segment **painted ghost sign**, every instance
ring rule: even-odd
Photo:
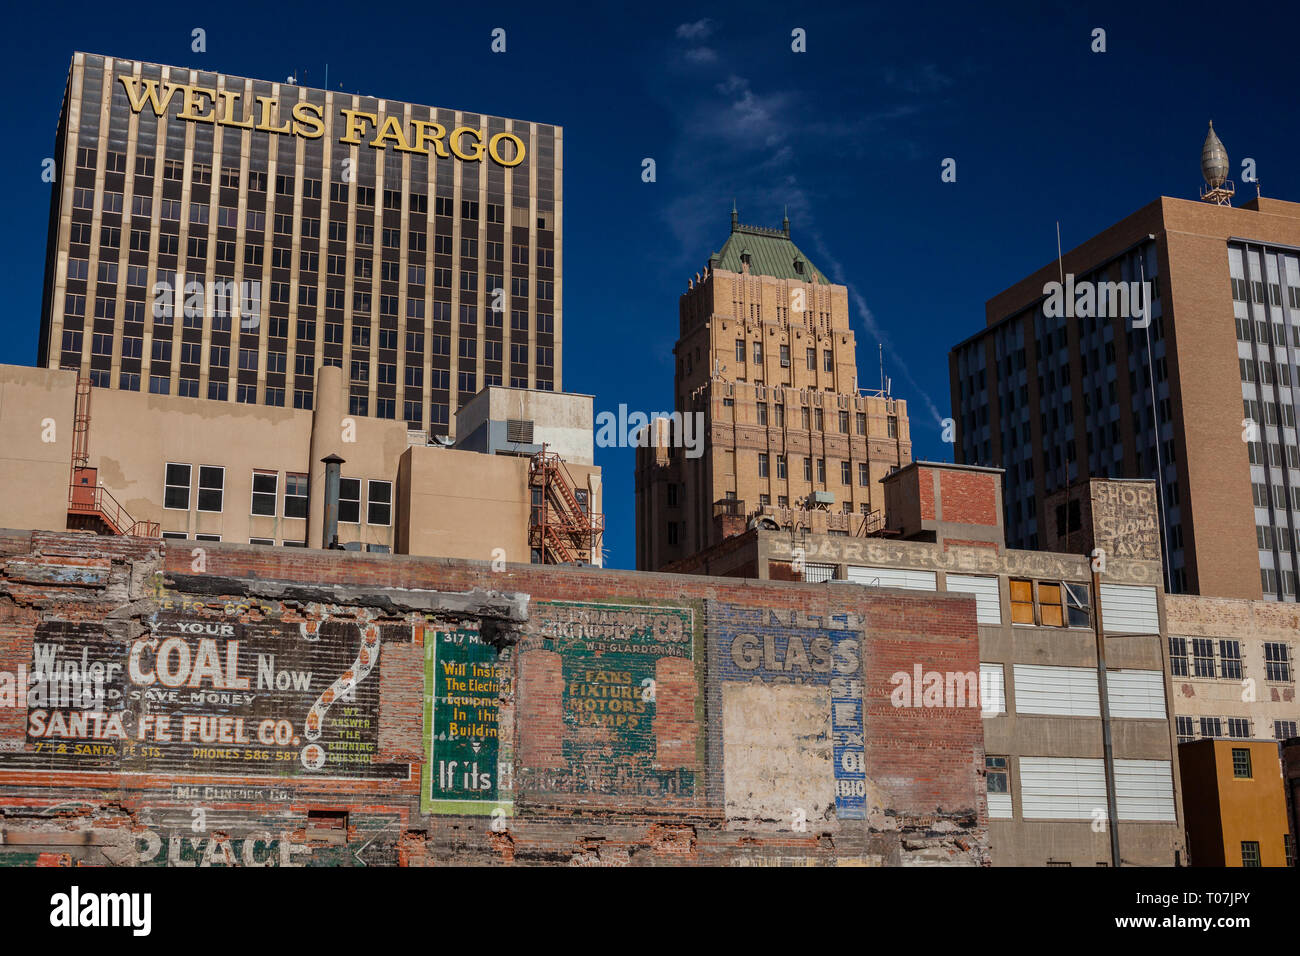
[[[427,758],[423,773],[422,813],[493,814],[498,808],[508,815],[513,807],[510,750],[502,744],[502,693],[508,691],[508,669],[492,646],[484,643],[476,630],[426,630],[425,661],[425,726],[428,739]]]
[[[28,752],[0,756],[3,767],[132,773],[221,774],[396,779],[408,777],[408,765],[371,762],[378,749],[378,665],[384,627],[397,627],[399,640],[409,637],[409,628],[361,619],[242,622],[237,618],[162,611],[151,623],[149,633],[129,642],[113,638],[96,625],[52,623],[39,624],[33,641],[32,688],[58,688],[60,679],[75,675],[83,679],[83,696],[51,694],[26,700]]]
[[[558,692],[557,707],[529,715],[530,740],[520,739],[520,789],[565,794],[682,798],[694,795],[698,770],[696,721],[697,688],[694,659],[694,613],[692,608],[541,601],[532,607],[532,630],[522,644],[521,678],[537,682],[532,691],[553,686]]]
[[[862,662],[863,633],[861,620],[852,614],[824,616],[799,612],[782,612],[724,604],[710,607],[714,659],[723,679],[724,743],[727,758],[728,794],[738,785],[737,774],[754,770],[730,762],[761,734],[768,736],[785,732],[792,777],[817,775],[829,759],[835,814],[840,819],[865,819],[867,786],[865,767]],[[794,791],[813,795],[802,802],[810,807],[822,805],[819,783],[805,778],[792,784]],[[747,785],[750,800],[762,783]]]

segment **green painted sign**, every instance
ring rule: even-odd
[[[507,815],[511,814],[513,793],[508,748],[502,746],[500,730],[500,701],[503,681],[508,680],[506,667],[498,661],[497,650],[483,643],[477,630],[435,631],[426,632],[425,661],[425,724],[429,745],[423,773],[421,809],[423,813],[490,815],[499,809]]]
[[[521,768],[520,786],[547,792],[685,797],[694,793],[694,743],[669,754],[663,747],[668,739],[681,739],[686,732],[679,722],[694,717],[693,616],[690,608],[565,602],[535,602],[530,623],[535,637],[524,646],[554,650],[562,659],[564,736],[562,746],[564,768]],[[670,718],[661,713],[664,692],[679,696],[685,683],[686,708]],[[685,664],[685,674],[676,678],[674,687],[660,688],[666,662]]]

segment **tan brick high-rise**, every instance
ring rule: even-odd
[[[1067,533],[1073,517],[1048,500],[1056,493],[1089,477],[1160,477],[1167,591],[1218,597],[1296,601],[1300,549],[1300,448],[1295,415],[1300,388],[1300,204],[1256,197],[1237,207],[1162,196],[988,301],[987,328],[953,348],[950,359],[953,412],[957,422],[956,461],[1001,466],[1006,472],[1005,521],[1009,546],[1036,549]],[[1123,316],[1073,318],[1045,316],[1045,287],[1064,273],[1076,282],[1150,282],[1152,297],[1148,329]]]
[[[779,229],[742,226],[733,210],[730,236],[680,298],[680,333],[677,341],[674,410],[703,415],[703,452],[694,458],[668,428],[652,428],[652,442],[637,455],[637,567],[653,570],[695,554],[757,521],[789,529],[857,535],[876,529],[882,505],[880,478],[912,460],[906,403],[879,391],[859,391],[855,336],[850,327],[847,287],[833,283],[791,242],[788,218]]]

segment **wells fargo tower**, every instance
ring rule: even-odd
[[[741,225],[733,208],[730,236],[680,296],[674,407],[683,416],[699,412],[703,421],[703,452],[694,457],[672,433],[678,424],[650,429],[651,441],[637,451],[637,567],[652,570],[683,561],[754,523],[807,532],[860,535],[879,529],[883,500],[880,478],[912,460],[906,404],[885,392],[858,389],[855,336],[850,327],[847,287],[832,283],[791,241],[788,217],[779,230]]]
[[[316,371],[323,365],[341,366],[348,379],[348,414],[408,421],[409,427],[447,435],[457,409],[487,385],[559,390],[561,386],[561,129],[551,126],[331,91],[78,53],[73,59],[58,128],[39,365],[76,369],[96,386],[253,404],[310,408]]]

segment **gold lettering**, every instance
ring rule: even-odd
[[[147,101],[157,117],[161,116],[177,89],[186,89],[173,85],[169,85],[163,98],[159,101],[158,92],[158,81],[151,79],[142,80],[137,76],[119,75],[118,79],[124,86],[132,112],[141,113]],[[139,91],[142,83],[144,88],[143,95]]]
[[[272,125],[272,112],[278,112],[276,98],[258,95],[256,98],[260,107],[260,121],[255,128],[259,131],[286,133],[291,130],[291,123],[286,120],[283,126],[278,128]]]
[[[204,99],[211,101],[211,105],[215,106],[215,91],[203,88],[186,86],[185,90],[184,105],[182,110],[178,115],[179,119],[212,123],[215,119],[215,110],[205,115],[199,114],[195,111],[205,106]]]
[[[460,127],[453,130],[449,138],[452,153],[461,160],[470,161],[481,160],[484,150],[480,132],[475,129],[467,127]],[[475,142],[475,151],[468,154],[461,151],[461,140],[464,135],[470,135]]]
[[[254,118],[250,115],[244,122],[235,118],[236,105],[240,97],[239,93],[228,90],[218,91],[217,95],[223,103],[223,109],[221,118],[219,122],[224,125],[250,129],[254,127]]]
[[[502,132],[493,136],[489,141],[488,152],[492,160],[500,165],[507,167],[513,167],[519,165],[525,157],[525,147],[523,141],[516,135],[506,132]],[[499,150],[499,142],[503,139],[511,141],[514,145],[514,158],[510,160],[502,159]]]
[[[309,139],[319,138],[323,135],[324,127],[321,106],[307,101],[299,101],[293,105],[292,114],[294,121],[294,133]]]
[[[410,147],[402,131],[400,120],[396,117],[391,116],[386,119],[374,138],[370,143],[371,147],[385,148],[385,141],[391,139],[398,150],[409,151]]]
[[[345,135],[340,138],[340,142],[353,145],[361,145],[360,136],[365,132],[365,121],[368,120],[373,125],[378,125],[377,115],[371,113],[342,109],[341,112],[346,120],[346,126]]]
[[[449,158],[449,152],[442,140],[445,135],[445,128],[441,124],[419,120],[413,120],[412,125],[415,131],[414,144],[412,151],[427,155],[428,150],[424,145],[426,139],[433,142],[436,155],[442,158]],[[433,131],[432,135],[425,131]]]

